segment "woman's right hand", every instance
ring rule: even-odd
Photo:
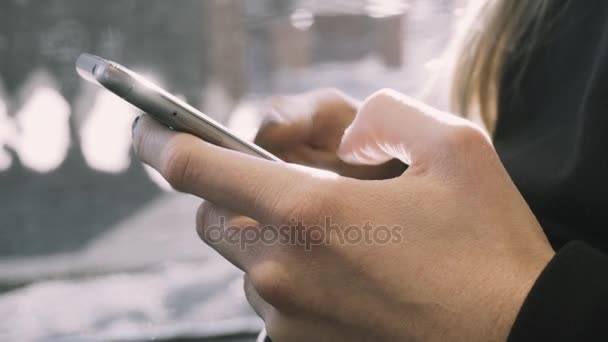
[[[380,165],[354,165],[346,163],[338,157],[337,152],[345,130],[353,122],[359,107],[359,103],[338,90],[334,89],[321,89],[299,95],[283,96],[276,96],[268,99],[263,109],[263,113],[265,120],[255,139],[255,143],[289,163],[294,163],[331,171],[347,177],[361,179],[387,179],[397,177],[405,171],[406,166],[396,159]]]
[[[362,181],[287,163],[275,163],[214,146],[191,135],[170,130],[146,115],[138,121],[133,132],[135,150],[140,159],[157,170],[177,189],[207,199],[197,217],[197,228],[202,239],[224,257],[246,273],[245,292],[254,310],[263,318],[270,336],[276,341],[368,341],[372,340],[477,341],[502,341],[506,339],[524,301],[533,284],[554,254],[539,223],[505,170],[488,136],[472,123],[390,90],[383,90],[369,97],[363,104],[339,147],[339,156],[354,163],[375,164],[395,158],[411,165],[401,176],[387,180]]]

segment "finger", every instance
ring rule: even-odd
[[[448,113],[442,112],[423,103],[392,90],[383,90],[376,93],[365,100],[353,123],[346,131],[338,151],[341,158],[347,162],[363,164],[379,164],[395,158],[415,167],[431,159],[439,153],[448,154],[455,152],[455,148],[460,147],[463,140],[470,140],[477,143],[489,143],[489,137],[480,129],[469,121]]]
[[[335,89],[320,89],[305,94],[273,97],[268,100],[262,110],[265,116],[265,120],[256,138],[256,143],[275,153],[283,147],[289,147],[294,144],[305,144],[318,149],[331,149],[335,151],[340,141],[343,131],[354,119],[358,102]]]
[[[208,201],[204,201],[199,208],[197,214],[197,233],[202,240],[235,266],[245,272],[249,271],[258,258],[267,249],[260,243],[259,232],[259,224],[254,220],[244,216],[238,215],[224,208],[219,207]],[[246,234],[253,231],[253,234]]]
[[[269,161],[214,146],[188,134],[176,132],[165,127],[144,114],[134,127],[133,137],[135,150],[140,159],[161,173],[175,189],[201,197],[226,208],[262,222],[282,224],[289,221],[290,217],[300,213],[301,204],[316,198],[319,190],[331,188],[340,179],[337,175],[288,164]],[[325,195],[332,191],[322,190]]]
[[[341,176],[364,180],[377,180],[394,178],[400,176],[406,170],[406,165],[397,159],[393,159],[388,162],[381,165],[357,165],[349,164],[345,162],[337,156],[335,151],[317,149],[304,145],[298,145],[293,147],[288,151],[278,153],[274,152],[275,155],[286,162],[310,166],[335,172]]]
[[[303,117],[308,117],[315,112],[322,108],[322,104],[331,106],[335,104],[344,105],[351,107],[356,107],[358,102],[339,90],[334,88],[321,88],[308,92],[295,95],[290,95],[274,96],[267,99],[262,107],[265,118],[275,122],[289,122],[296,121]]]
[[[359,102],[341,93],[331,92],[320,101],[319,107],[313,118],[310,142],[311,146],[320,149],[327,149],[335,152],[340,144],[344,131],[353,121],[356,115]]]
[[[263,122],[254,141],[258,145],[272,153],[279,153],[286,149],[290,149],[291,145],[301,144],[308,141],[310,136],[312,122],[311,119],[318,106],[316,97],[309,94],[301,94],[299,95],[292,95],[274,96],[266,100],[263,104],[261,110],[263,117]]]
[[[305,143],[309,138],[311,124],[309,120],[301,120],[290,122],[280,123],[269,121],[265,121],[260,128],[254,140],[254,143],[272,153],[276,155],[280,155],[285,151],[291,150],[293,146]]]
[[[246,273],[244,276],[244,292],[248,302],[259,317],[260,316],[264,321],[269,311],[272,308],[271,305],[264,301],[255,288],[252,283],[248,275]]]

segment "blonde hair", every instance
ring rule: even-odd
[[[489,133],[493,134],[497,120],[500,85],[507,56],[512,53],[520,53],[525,54],[536,44],[541,34],[541,25],[548,10],[550,0],[469,0],[470,4],[467,17],[464,24],[464,28],[456,39],[457,43],[457,59],[454,65],[451,94],[451,102],[452,110],[464,116],[484,124]]]

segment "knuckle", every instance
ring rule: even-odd
[[[284,265],[273,261],[265,261],[254,266],[248,273],[251,282],[257,293],[264,301],[278,309],[283,310],[288,310],[293,308],[295,304],[294,300],[295,292],[289,280],[287,271]]]
[[[177,134],[175,137],[171,138],[167,144],[163,149],[161,153],[161,160],[160,171],[164,177],[175,190],[182,191],[187,190],[186,187],[188,179],[192,177],[192,171],[193,149],[190,147],[188,138],[182,134]]]
[[[491,145],[491,143],[485,133],[481,129],[471,125],[464,125],[456,127],[450,128],[445,136],[444,142],[448,148],[463,151],[468,151]]]
[[[302,204],[307,202],[306,195],[300,195],[299,198],[289,198],[292,197],[288,195],[284,195],[277,199],[276,205],[270,214],[271,217],[276,217],[279,222],[283,223],[290,222],[294,220],[301,220]]]
[[[339,198],[345,189],[333,182],[328,184],[324,182],[323,184],[309,184],[300,187],[300,191],[296,191],[297,195],[293,196],[288,195],[277,202],[277,210],[282,217],[282,222],[290,222],[295,221],[307,224],[313,224],[322,222],[327,215],[339,212],[339,206],[342,202]]]
[[[304,213],[306,221],[314,223],[322,221],[325,216],[338,212],[339,212],[338,207],[341,202],[339,196],[338,186],[334,185],[324,187],[310,195],[306,212]]]
[[[206,232],[207,232],[207,228],[211,225],[211,219],[213,215],[213,209],[208,202],[204,202],[197,208],[196,219],[196,231],[198,235],[201,240],[206,242],[208,239]]]
[[[388,111],[393,112],[397,108],[403,108],[405,96],[392,89],[385,88],[376,92],[367,98],[363,103],[359,112],[359,115],[364,116],[374,116],[379,113],[383,113]]]
[[[396,96],[397,92],[395,90],[388,88],[384,88],[372,94],[367,100],[366,103],[371,106],[376,105],[383,105],[390,104],[396,102],[397,98]]]

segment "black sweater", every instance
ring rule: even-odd
[[[524,63],[525,48],[515,49],[508,61],[503,78],[495,145],[506,168],[540,221],[557,254],[540,276],[527,298],[511,331],[510,341],[608,340],[608,217],[608,0],[553,0],[550,12],[543,25],[542,42],[527,54],[529,59]]]

